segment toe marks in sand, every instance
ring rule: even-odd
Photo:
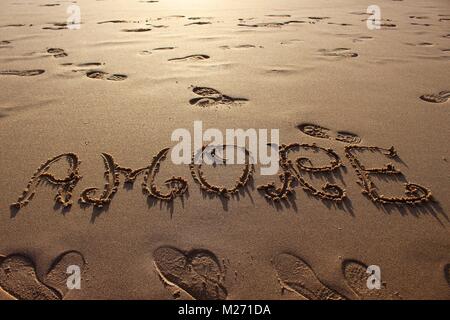
[[[196,299],[207,300],[222,300],[227,298],[227,291],[223,284],[225,276],[225,272],[218,258],[210,251],[201,249],[197,249],[186,252],[173,247],[166,246],[156,249],[153,254],[155,267],[162,281],[167,285],[173,287],[177,287]]]
[[[221,92],[215,89],[206,87],[193,87],[192,92],[201,97],[194,98],[189,101],[191,105],[194,105],[202,107],[219,106],[229,106],[238,105],[248,101],[248,99],[242,98],[237,98],[222,94]]]
[[[346,131],[340,131],[334,132],[327,128],[314,124],[308,123],[297,125],[297,127],[300,131],[309,136],[316,138],[326,139],[339,141],[344,143],[353,144],[358,144],[361,142],[361,138],[357,135],[353,133]]]

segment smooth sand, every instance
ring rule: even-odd
[[[381,30],[368,30],[364,13],[372,1],[346,0],[218,1],[204,0],[147,2],[132,0],[78,1],[82,16],[81,30],[65,29],[67,1],[2,0],[0,6],[0,257],[0,298],[128,299],[219,298],[236,299],[355,299],[360,298],[449,299],[450,215],[450,103],[444,92],[450,90],[450,4],[448,0],[378,1],[384,24]],[[273,181],[280,185],[278,176],[260,176],[258,166],[246,189],[228,201],[222,197],[205,195],[191,176],[189,165],[177,166],[164,160],[155,181],[164,192],[164,180],[179,175],[187,181],[189,191],[172,202],[147,200],[141,189],[142,175],[137,178],[133,189],[124,189],[121,183],[109,206],[99,209],[77,203],[84,188],[103,187],[103,152],[111,154],[119,165],[136,169],[147,166],[161,149],[172,147],[171,132],[178,128],[192,129],[194,120],[202,120],[205,128],[280,129],[280,143],[313,144],[335,150],[344,166],[331,174],[302,176],[318,190],[327,181],[333,181],[346,191],[348,199],[339,205],[296,187],[287,200],[272,204],[255,188]],[[367,169],[393,162],[409,181],[430,189],[434,200],[419,204],[380,205],[363,194],[355,171],[345,153],[342,132],[352,134],[359,146],[394,147],[400,157],[393,160],[373,151],[362,154]],[[67,211],[55,205],[56,190],[42,182],[32,200],[20,210],[11,209],[37,168],[46,160],[65,153],[75,153],[82,162],[78,172],[82,178],[73,191],[73,206]],[[236,103],[192,105],[193,86],[213,88],[225,95],[249,100]],[[243,167],[203,168],[211,184],[233,186]],[[71,262],[83,265],[82,290],[66,291],[61,274]],[[386,178],[373,180],[387,197],[405,197],[401,179]],[[377,292],[367,290],[365,269],[369,265],[381,266],[383,289]],[[62,179],[68,166],[63,159],[48,170]],[[308,152],[316,167],[329,165],[326,155]],[[429,95],[441,93],[438,103],[429,102]],[[318,132],[326,132],[326,138],[313,137]]]

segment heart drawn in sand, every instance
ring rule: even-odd
[[[227,298],[227,291],[223,284],[225,274],[221,265],[217,257],[211,251],[200,249],[195,249],[188,252],[184,252],[176,248],[165,246],[155,250],[153,256],[156,269],[163,282],[170,286],[176,286],[194,298],[202,300],[221,300]]]
[[[20,254],[14,254],[6,257],[0,256],[0,288],[10,295],[14,298],[20,300],[62,300],[68,291],[67,280],[70,275],[66,273],[69,266],[74,265],[79,266],[81,270],[85,264],[84,259],[80,253],[74,251],[70,251],[62,254],[56,258],[48,271],[42,280],[37,274],[35,265],[31,258]]]

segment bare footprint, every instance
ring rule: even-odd
[[[99,24],[118,24],[125,23],[129,23],[132,21],[122,20],[108,20],[106,21],[101,21],[96,23]]]
[[[223,284],[225,273],[217,257],[211,252],[207,250],[193,250],[188,252],[184,252],[176,248],[165,246],[157,249],[153,254],[155,266],[160,277],[167,285],[178,287],[194,298],[202,300],[222,300],[227,298],[227,291]]]
[[[346,300],[346,298],[340,294],[328,287],[320,281],[315,273],[307,263],[294,255],[284,253],[277,256],[273,261],[274,267],[278,275],[279,280],[283,288],[295,292],[309,300]]]
[[[336,136],[335,139],[342,142],[352,144],[357,144],[361,142],[361,138],[355,134],[350,132],[342,131],[338,131]]]
[[[307,123],[297,125],[297,128],[305,134],[315,138],[335,140],[346,143],[351,144],[357,144],[361,142],[361,138],[357,135],[353,133],[346,131],[338,131],[334,133],[329,129],[315,124]]]
[[[243,45],[239,45],[232,47],[228,45],[220,46],[219,48],[226,50],[235,49],[249,49],[256,48],[256,46],[255,45],[247,44],[241,44]]]
[[[382,287],[379,289],[369,289],[367,285],[368,279],[370,275],[367,271],[368,267],[364,264],[358,261],[354,260],[345,260],[342,265],[342,271],[345,279],[350,288],[362,299],[367,300],[399,300],[403,298],[397,293],[392,292],[386,288],[386,284],[382,283]]]
[[[192,91],[196,94],[202,97],[198,98],[194,98],[189,101],[191,105],[194,105],[204,107],[216,106],[225,105],[235,105],[243,103],[248,101],[248,99],[242,98],[237,98],[225,95],[215,89],[206,87],[193,87]]]
[[[78,265],[82,270],[85,264],[83,257],[78,252],[66,252],[59,256],[52,265],[43,282],[38,277],[36,273],[36,268],[31,259],[23,255],[13,255],[6,257],[0,257],[0,287],[9,294],[15,298],[21,300],[61,300],[68,291],[66,283],[68,275],[66,272],[69,265]]]
[[[134,32],[138,33],[151,31],[153,29],[149,28],[137,28],[135,29],[124,29],[121,31],[126,32]]]
[[[35,76],[43,74],[46,71],[41,69],[40,69],[37,69],[33,70],[8,70],[0,71],[0,75],[7,75],[20,76],[24,77]]]
[[[369,40],[371,40],[374,38],[370,36],[361,36],[352,40],[354,41],[352,42],[361,42]]]
[[[349,50],[352,50],[348,48],[337,48],[335,49],[320,49],[319,52],[320,52],[325,56],[340,57],[349,58],[353,58],[358,57],[358,54]]]
[[[447,102],[450,97],[450,91],[443,91],[436,94],[427,94],[420,96],[420,100],[421,99],[427,102],[434,103],[443,103]]]
[[[297,126],[298,129],[307,135],[317,138],[330,139],[329,130],[329,129],[322,127],[318,125],[307,123],[303,124],[301,124]]]
[[[49,48],[46,52],[52,55],[56,58],[60,58],[67,57],[68,55],[63,49],[59,48]]]
[[[196,21],[198,22],[194,22],[186,24],[185,25],[185,26],[200,25],[207,25],[212,24],[211,22],[201,21]]]
[[[59,23],[53,23],[51,24],[52,26],[43,27],[42,29],[47,30],[61,30],[68,29],[68,27],[67,23],[63,22]]]
[[[112,75],[106,72],[95,70],[91,71],[88,71],[86,74],[87,77],[93,79],[105,80],[116,81],[122,81],[128,78],[126,77],[128,76],[121,74],[112,74]]]
[[[210,59],[210,57],[209,55],[201,54],[196,54],[194,55],[189,55],[184,57],[176,58],[169,59],[168,61],[197,61]]]
[[[159,48],[154,48],[153,51],[158,51],[173,50],[177,48],[175,47],[157,47]]]

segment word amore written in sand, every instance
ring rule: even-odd
[[[288,200],[295,187],[300,187],[313,196],[323,200],[342,202],[347,198],[346,191],[343,187],[327,182],[319,190],[304,178],[305,173],[316,174],[335,173],[344,166],[339,156],[334,150],[321,147],[315,144],[292,144],[279,146],[280,168],[279,181],[256,187],[269,202],[280,202]],[[345,155],[351,164],[358,178],[358,183],[362,188],[362,193],[374,202],[382,204],[417,205],[434,201],[430,190],[423,186],[407,181],[401,172],[391,163],[375,168],[366,167],[358,155],[364,152],[380,153],[389,159],[398,160],[398,156],[394,146],[388,149],[374,146],[365,146],[347,145],[345,149]],[[142,190],[145,195],[154,199],[168,202],[172,202],[176,197],[183,197],[188,189],[188,181],[182,177],[172,177],[164,182],[166,190],[162,191],[154,181],[170,149],[166,148],[160,151],[153,158],[149,165],[138,169],[132,169],[119,165],[112,156],[106,153],[102,154],[105,167],[103,191],[95,187],[88,188],[81,192],[79,199],[80,204],[102,208],[109,205],[117,192],[122,180],[124,186],[133,184],[138,177],[142,177]],[[82,177],[79,172],[80,162],[78,156],[73,153],[64,153],[45,161],[34,173],[25,189],[17,201],[11,205],[12,209],[19,209],[28,204],[33,198],[38,186],[45,182],[57,188],[55,199],[56,203],[66,208],[72,205],[72,192]],[[228,187],[211,184],[202,169],[202,164],[197,164],[194,159],[209,149],[205,146],[192,156],[192,161],[189,167],[193,179],[202,191],[211,195],[227,199],[245,188],[253,178],[254,166],[250,160],[250,154],[245,148],[246,162],[242,165],[243,169],[234,186]],[[388,196],[381,194],[375,185],[372,178],[380,175],[385,178],[391,177],[400,178],[404,181],[405,193],[399,196]],[[293,160],[288,155],[302,150],[322,153],[329,158],[329,164],[325,166],[313,166],[311,160],[305,157],[299,157]],[[67,176],[58,177],[51,173],[50,169],[57,163],[64,160],[68,162]],[[226,148],[231,146],[224,145],[216,147]]]

